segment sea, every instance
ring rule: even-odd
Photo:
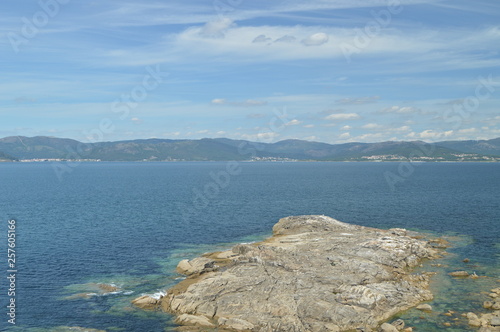
[[[37,163],[0,163],[0,331],[69,331],[68,327],[114,331],[174,331],[173,317],[163,312],[141,310],[130,304],[131,300],[146,293],[157,296],[183,278],[174,271],[178,261],[212,251],[226,249],[239,242],[255,242],[270,236],[272,227],[280,218],[293,215],[326,215],[348,223],[387,229],[398,227],[447,238],[453,246],[439,262],[426,263],[422,269],[436,272],[431,286],[436,298],[429,303],[435,309],[430,314],[411,309],[397,316],[419,331],[441,331],[447,322],[447,331],[473,331],[460,314],[466,312],[485,313],[481,303],[488,299],[487,291],[500,285],[500,163],[292,162],[101,162],[62,163],[41,162]],[[478,274],[479,279],[455,279],[447,274],[456,269]],[[15,235],[15,241],[9,238],[9,224]],[[15,305],[13,321],[10,304],[13,298]],[[16,262],[7,260],[12,252]]]

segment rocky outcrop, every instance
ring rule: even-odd
[[[468,319],[468,325],[475,327],[480,327],[479,332],[500,332],[500,301],[485,301],[483,304],[483,308],[493,310],[493,312],[480,315],[479,317],[477,314],[470,312],[463,315]],[[495,299],[500,296],[500,288],[494,288],[496,289],[491,289],[491,293],[489,293],[489,296]]]
[[[133,300],[132,303],[133,304],[138,307],[144,309],[150,310],[152,309],[156,309],[160,303],[160,299],[157,299],[149,295],[143,295]]]
[[[381,230],[344,223],[325,216],[300,216],[283,218],[273,228],[274,236],[260,243],[237,245],[229,251],[209,254],[191,261],[181,261],[177,270],[189,276],[174,287],[158,302],[163,310],[177,315],[177,324],[193,326],[190,331],[196,330],[196,326],[209,327],[232,331],[282,331],[299,332],[342,331],[359,328],[373,328],[397,313],[431,299],[432,295],[427,289],[429,276],[425,274],[411,274],[411,268],[420,264],[421,260],[439,257],[438,251],[426,241],[410,237],[404,229]],[[384,324],[384,330],[395,329]]]

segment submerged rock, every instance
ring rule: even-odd
[[[300,216],[283,218],[273,228],[274,236],[260,243],[236,245],[231,251],[211,254],[191,261],[181,261],[177,271],[187,274],[187,278],[168,291],[166,296],[160,300],[162,309],[178,316],[177,323],[192,326],[204,326],[233,331],[283,331],[292,332],[341,331],[358,329],[369,330],[376,329],[379,324],[399,312],[431,299],[432,295],[427,288],[429,276],[425,274],[411,275],[410,269],[420,264],[422,259],[435,258],[439,253],[426,241],[409,237],[403,229],[383,230],[347,224],[325,216]],[[395,326],[387,324],[385,330],[396,330]]]
[[[429,311],[429,312],[433,310],[432,306],[428,304],[421,304],[423,305],[419,305],[415,308],[422,311]]]
[[[60,326],[50,330],[50,332],[107,332],[104,330],[90,328],[86,328],[77,326],[70,326],[72,327],[66,326]]]
[[[456,271],[449,273],[450,276],[457,277],[468,277],[469,275],[470,274],[466,271]]]
[[[74,294],[64,297],[65,300],[71,300],[83,298],[84,299],[89,299],[95,296],[103,296],[112,294],[116,294],[122,292],[122,289],[118,286],[114,284],[100,283],[88,283],[84,284],[75,284],[70,287],[79,291],[79,293]]]

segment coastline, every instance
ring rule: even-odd
[[[159,309],[177,316],[176,323],[186,326],[191,330],[198,328],[215,328],[233,331],[342,331],[358,328],[374,328],[395,315],[434,297],[428,289],[430,273],[415,274],[411,273],[423,260],[441,257],[440,248],[446,246],[440,241],[433,243],[421,239],[418,233],[410,233],[403,229],[383,230],[343,223],[325,216],[302,216],[283,218],[273,228],[273,236],[259,243],[235,245],[232,250],[206,254],[190,261],[182,260],[176,270],[188,277],[168,290],[165,296],[159,299],[143,296],[132,301],[136,306],[147,309]]]

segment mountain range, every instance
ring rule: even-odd
[[[500,161],[500,138],[488,140],[464,141],[447,141],[432,143],[427,143],[420,141],[392,141],[376,143],[355,143],[331,144],[298,140],[286,140],[273,143],[263,143],[223,138],[190,140],[186,139],[177,140],[165,139],[142,139],[112,142],[84,143],[71,139],[40,136],[36,137],[13,136],[0,139],[0,161],[33,160],[90,160],[113,161],[185,161],[268,160],[272,161],[287,160],[342,161],[390,161],[410,159],[424,161]]]

